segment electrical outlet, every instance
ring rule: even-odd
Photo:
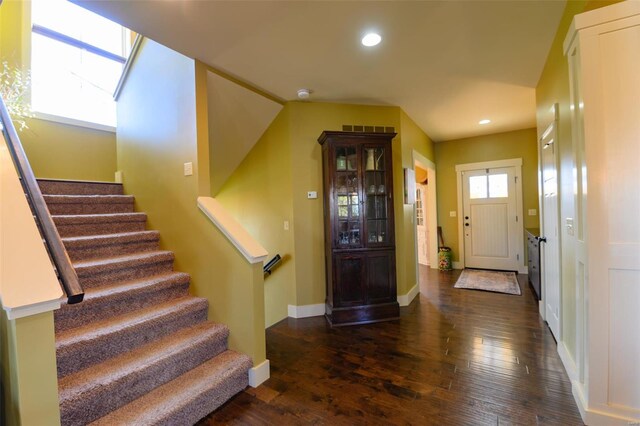
[[[191,162],[186,162],[188,163],[184,163],[184,176],[189,176],[193,175],[193,163]]]
[[[457,217],[457,212],[455,211],[450,211],[449,213],[450,217]]]
[[[537,214],[537,210],[535,209],[528,209],[528,215],[531,216],[536,216]]]
[[[317,199],[317,191],[308,191],[307,196],[308,199]]]
[[[285,220],[284,223],[284,230],[287,230],[288,232],[289,228],[289,221]]]

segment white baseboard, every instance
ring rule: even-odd
[[[417,295],[419,292],[419,288],[418,284],[415,284],[409,291],[407,294],[403,295],[399,295],[397,296],[397,300],[400,306],[408,306],[413,300]]]
[[[298,306],[294,305],[288,305],[288,316],[292,318],[303,318],[319,316],[323,316],[325,313],[325,304],[314,304],[310,305],[302,305]]]
[[[518,272],[519,274],[523,274],[528,275],[528,267],[524,266],[519,266]]]
[[[270,376],[270,363],[268,359],[258,365],[253,367],[249,370],[249,385],[255,388],[267,380]]]
[[[570,379],[572,383],[578,379],[578,372],[576,364],[565,345],[563,341],[559,341],[557,345],[557,351]]]
[[[462,263],[458,261],[453,261],[452,264],[452,268],[455,269],[463,269]]]
[[[557,343],[557,351],[562,363],[564,366],[572,386],[572,393],[573,395],[583,421],[586,423],[586,403],[582,386],[578,378],[578,372],[576,364],[563,341]]]
[[[557,351],[570,379],[572,387],[572,393],[583,421],[586,425],[627,426],[631,424],[640,424],[640,418],[627,417],[618,413],[607,412],[589,408],[588,402],[585,396],[585,390],[579,379],[577,366],[563,341],[557,344]]]
[[[121,171],[117,171],[115,172],[114,181],[116,183],[123,183],[123,172]]]

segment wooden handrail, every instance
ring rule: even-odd
[[[7,144],[15,166],[26,194],[29,198],[33,212],[40,225],[40,230],[46,243],[51,258],[57,270],[58,277],[70,304],[82,302],[84,296],[84,292],[59,234],[47,207],[39,187],[3,99],[0,96],[0,120],[3,132],[7,139]]]

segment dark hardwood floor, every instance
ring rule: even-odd
[[[524,295],[516,296],[452,288],[460,271],[440,272],[423,268],[421,272],[421,293],[410,306],[401,309],[401,319],[391,322],[331,329],[322,317],[284,320],[267,330],[267,355],[271,364],[271,378],[257,389],[248,388],[201,422],[200,425],[237,424],[261,425],[316,424],[344,425],[365,424],[460,425],[583,425],[570,390],[571,386],[557,353],[553,337],[537,314],[537,304],[524,276],[518,277]]]

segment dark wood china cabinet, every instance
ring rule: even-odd
[[[322,145],[323,159],[323,168],[326,283],[326,318],[332,326],[359,324],[395,319],[399,317],[396,286],[393,186],[391,142],[397,133],[372,133],[324,131],[317,141]]]

